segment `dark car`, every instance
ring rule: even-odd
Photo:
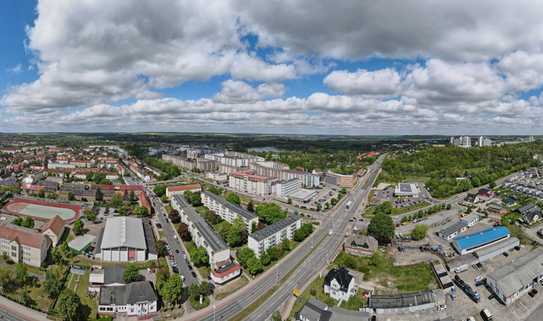
[[[176,249],[175,251],[178,255],[180,253],[179,249]]]
[[[532,289],[532,290],[528,292],[528,295],[533,298],[534,297],[537,295],[538,291],[536,289]]]
[[[193,270],[191,273],[194,278],[197,278],[197,276],[195,272]]]

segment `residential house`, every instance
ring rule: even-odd
[[[342,267],[340,268],[335,268],[329,271],[325,277],[324,282],[324,293],[327,294],[332,298],[339,302],[343,301],[347,301],[350,297],[356,295],[356,285],[354,277],[352,276],[346,268]]]

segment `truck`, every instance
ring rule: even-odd
[[[350,209],[352,205],[352,201],[350,200],[346,203],[345,207],[346,209]]]
[[[464,293],[476,303],[480,302],[480,294],[476,291],[457,275],[456,275],[453,281],[456,285],[458,287],[462,290],[464,291]]]

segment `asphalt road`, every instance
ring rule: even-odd
[[[296,268],[287,281],[282,284],[260,307],[249,316],[249,320],[266,320],[289,297],[293,288],[306,283],[311,277],[325,266],[335,255],[336,250],[342,242],[345,228],[348,223],[350,217],[357,213],[362,202],[366,202],[373,181],[376,177],[383,158],[380,158],[352,192],[347,195],[337,209],[330,213],[330,217],[325,221],[321,225],[309,238],[271,269],[262,274],[248,285],[222,300],[206,308],[184,316],[177,320],[189,320],[193,321],[200,320],[207,321],[228,320],[236,315],[275,286],[284,277],[292,270]],[[350,200],[354,201],[350,209],[345,209],[345,204]],[[332,229],[332,235],[328,234]]]
[[[0,310],[0,320],[3,321],[24,321],[26,320],[17,317],[13,315],[8,313],[8,312]]]
[[[341,206],[337,210],[337,214],[334,218],[327,221],[318,232],[326,234],[323,242],[318,247],[297,269],[285,283],[262,305],[255,310],[246,320],[257,321],[269,319],[273,313],[281,307],[281,305],[289,299],[294,288],[300,288],[309,283],[312,277],[320,271],[334,259],[343,242],[346,229],[350,218],[359,213],[360,207],[366,205],[368,196],[374,181],[376,179],[381,162],[383,158],[378,162],[373,165],[361,184],[357,185],[355,189],[348,194],[349,195]],[[344,206],[350,199],[354,204],[348,209]]]
[[[171,250],[179,272],[184,278],[183,285],[189,286],[198,281],[192,274],[192,270],[190,270],[187,260],[185,257],[187,255],[181,246],[180,242],[177,238],[177,235],[172,225],[168,219],[163,205],[158,197],[153,192],[146,188],[147,190],[147,194],[150,199],[158,220],[161,225],[168,244]]]

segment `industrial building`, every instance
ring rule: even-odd
[[[487,275],[487,283],[499,300],[506,305],[510,305],[522,296],[534,288],[539,286],[543,280],[543,249],[535,249],[529,253],[507,264]]]
[[[140,262],[157,259],[157,254],[155,240],[152,229],[148,220],[131,217],[113,217],[107,219],[105,226],[98,235],[95,253],[95,258],[98,260],[114,262],[129,262],[131,261]]]
[[[506,227],[502,226],[490,228],[481,231],[457,237],[456,237],[452,243],[453,248],[460,254],[462,255],[474,252],[483,248],[494,244],[498,242],[506,239],[510,237],[510,232]]]
[[[420,190],[416,184],[412,183],[401,183],[397,184],[394,191],[394,195],[398,197],[418,197],[420,193]]]

